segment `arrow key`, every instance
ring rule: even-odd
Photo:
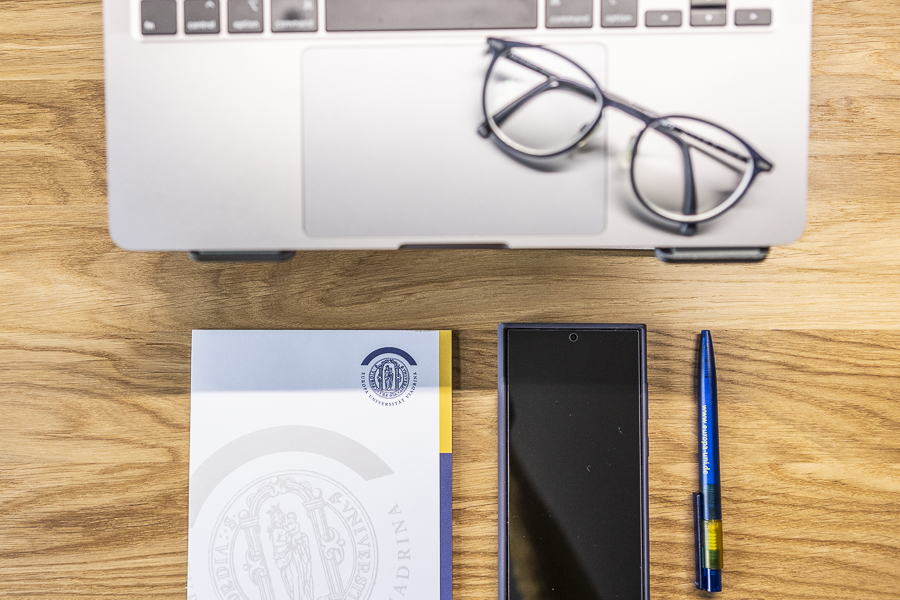
[[[735,11],[735,25],[740,26],[764,26],[771,25],[771,9],[742,9]]]

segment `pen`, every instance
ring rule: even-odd
[[[723,561],[722,546],[722,528],[717,399],[715,364],[710,330],[703,330],[701,334],[698,370],[699,462],[700,491],[693,496],[695,527],[696,565],[696,587],[708,592],[718,592],[722,590],[721,573]]]

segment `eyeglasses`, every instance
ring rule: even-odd
[[[645,125],[630,143],[630,178],[634,193],[643,206],[665,222],[676,225],[682,235],[694,235],[697,224],[717,217],[732,207],[743,197],[758,174],[772,170],[774,165],[737,135],[718,125],[698,118],[678,115],[659,116],[602,90],[592,76],[574,61],[551,49],[526,43],[489,38],[488,45],[492,58],[485,79],[482,98],[484,121],[477,131],[483,138],[491,137],[514,156],[530,159],[549,159],[567,154],[585,145],[599,126],[604,108],[612,107],[642,121]]]

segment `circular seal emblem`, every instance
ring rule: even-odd
[[[397,406],[402,404],[413,395],[418,385],[417,363],[409,353],[402,349],[395,347],[384,347],[373,351],[363,360],[360,375],[361,387],[368,398],[375,403],[384,406]]]
[[[287,471],[257,479],[240,490],[225,507],[217,520],[208,551],[211,577],[219,600],[317,600],[322,598],[365,600],[370,598],[375,581],[378,556],[375,532],[366,510],[351,492],[334,480],[321,474],[307,471]]]
[[[410,381],[410,372],[406,364],[397,358],[385,357],[373,363],[369,370],[368,377],[369,389],[378,396],[387,399],[393,399],[405,393],[409,387]]]

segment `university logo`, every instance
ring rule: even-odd
[[[371,595],[377,571],[378,554],[375,533],[368,514],[351,492],[334,480],[321,474],[307,471],[287,471],[261,478],[244,487],[227,505],[218,518],[209,548],[210,574],[220,600],[368,600]]]
[[[401,349],[393,347],[385,347],[374,351],[368,355],[362,363],[363,368],[360,379],[362,388],[370,399],[378,404],[386,406],[392,406],[400,404],[410,397],[417,387],[418,377],[416,368],[417,364],[411,355]]]

